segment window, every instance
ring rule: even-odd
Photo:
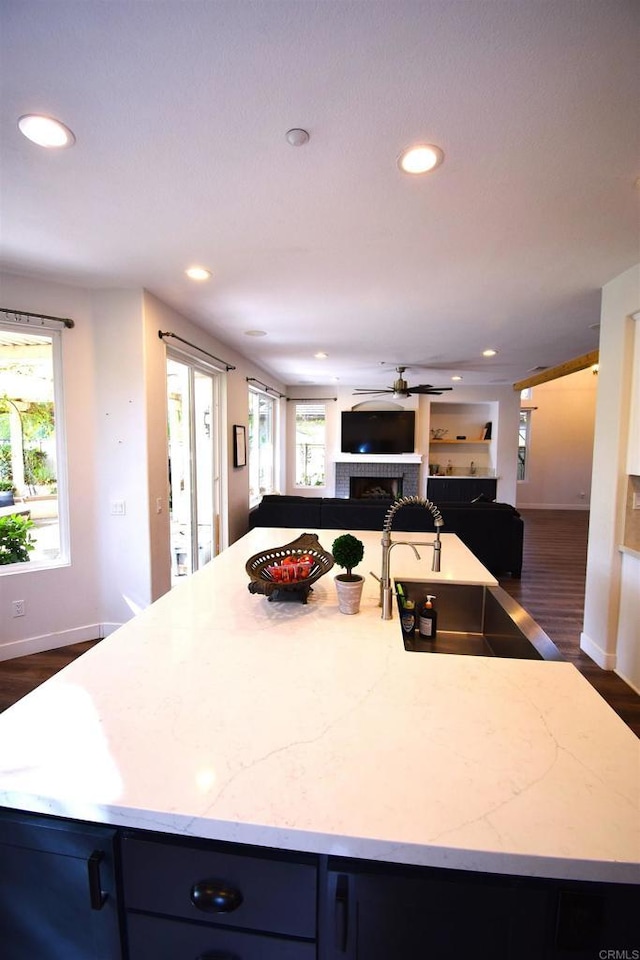
[[[518,446],[518,458],[517,481],[527,480],[528,455],[530,438],[531,409],[520,409],[519,425]]]
[[[326,409],[325,404],[302,403],[296,404],[295,415],[296,456],[295,463],[295,485],[302,487],[315,487],[324,486],[326,482],[325,460]]]
[[[67,562],[67,535],[64,469],[66,463],[63,445],[61,407],[59,400],[60,384],[60,332],[54,330],[33,334],[16,325],[2,322],[0,326],[0,562],[4,572],[13,571],[28,560],[28,569]]]
[[[249,475],[249,500],[250,506],[256,505],[264,494],[271,494],[275,488],[275,420],[276,402],[274,398],[264,393],[250,388],[249,393],[248,455]]]
[[[219,551],[219,524],[221,509],[221,492],[219,479],[220,395],[220,374],[205,364],[168,350],[167,359],[167,381],[168,415],[171,553],[172,584],[208,563]]]

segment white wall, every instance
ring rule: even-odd
[[[621,599],[621,545],[628,481],[626,470],[634,356],[632,315],[640,307],[640,265],[636,265],[603,287],[600,339],[600,363],[593,460],[592,489],[587,566],[585,608],[581,646],[602,668],[615,669]],[[633,681],[640,687],[640,676]]]
[[[148,473],[146,405],[141,315],[142,297],[140,290],[96,291],[92,296],[93,324],[96,363],[93,372],[96,395],[95,423],[94,430],[98,463],[94,503],[98,533],[97,575],[101,589],[101,619],[109,631],[152,602],[149,542]],[[115,502],[124,503],[125,515],[114,515],[111,508]]]
[[[171,579],[167,513],[155,513],[155,500],[167,498],[167,457],[165,347],[156,332],[167,328],[237,366],[227,375],[226,408],[227,423],[248,424],[248,376],[256,377],[283,392],[284,386],[143,290],[94,291],[4,274],[0,277],[4,307],[75,319],[75,328],[63,333],[63,382],[70,499],[71,562],[68,566],[37,571],[25,566],[0,575],[0,660],[103,635],[167,590]],[[233,469],[230,453],[231,430],[224,439],[227,456],[228,514],[223,521],[229,543],[245,533],[248,525],[248,468]],[[11,617],[11,600],[25,600],[26,617]],[[112,501],[125,500],[125,516],[111,514]]]
[[[522,508],[553,509],[588,509],[590,502],[596,403],[599,377],[588,369],[533,387],[531,399],[522,403],[523,408],[532,408],[527,478],[517,483],[517,507]]]

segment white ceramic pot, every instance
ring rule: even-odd
[[[340,574],[334,577],[338,599],[339,609],[341,613],[348,614],[355,614],[359,612],[362,592],[364,583],[364,577],[357,575],[352,575],[352,579],[346,579],[348,574]]]

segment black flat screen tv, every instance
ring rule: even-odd
[[[415,411],[390,411],[342,411],[341,449],[342,453],[359,454],[392,454],[413,453],[415,448]]]

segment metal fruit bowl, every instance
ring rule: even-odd
[[[245,568],[250,578],[248,589],[251,593],[265,595],[271,600],[278,599],[299,599],[305,604],[313,584],[334,566],[333,556],[320,545],[317,535],[305,533],[287,544],[264,550],[250,558],[246,563]],[[294,559],[307,555],[313,559],[307,576],[287,582],[276,578],[271,569],[275,566],[282,567],[286,558]]]

